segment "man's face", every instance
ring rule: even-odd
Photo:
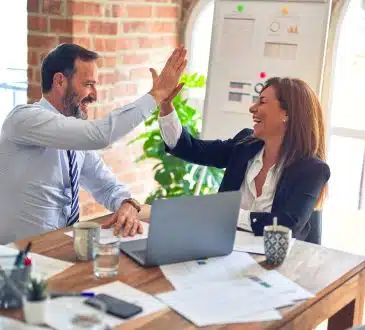
[[[62,97],[62,102],[64,109],[64,114],[67,116],[72,116],[78,118],[87,119],[88,115],[88,105],[97,100],[97,92],[95,86],[97,82],[98,71],[96,61],[90,61],[86,62],[79,59],[75,61],[75,72],[68,80],[67,86]]]

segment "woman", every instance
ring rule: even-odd
[[[330,170],[325,161],[325,132],[322,108],[315,93],[303,80],[273,77],[267,81],[260,95],[259,101],[250,108],[254,123],[253,130],[245,128],[232,139],[226,140],[205,141],[194,138],[182,127],[170,102],[181,88],[181,84],[168,99],[162,103],[159,121],[162,135],[168,152],[189,162],[226,169],[219,191],[242,190],[241,209],[237,227],[251,231],[256,235],[263,235],[263,227],[273,223],[273,217],[277,217],[279,223],[292,229],[294,238],[306,240],[311,229],[310,219],[313,210],[321,208],[325,194],[326,184],[330,176]]]

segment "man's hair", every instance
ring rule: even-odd
[[[44,59],[42,63],[41,70],[41,75],[42,93],[47,93],[52,89],[53,79],[55,74],[59,72],[63,73],[67,77],[71,77],[75,72],[75,62],[77,58],[83,61],[93,61],[98,58],[98,54],[76,44],[69,44],[65,43],[59,45],[54,49],[50,51]]]

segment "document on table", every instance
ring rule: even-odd
[[[250,233],[242,231],[236,231],[236,233],[234,245],[234,251],[238,251],[251,253],[264,255],[265,254],[264,249],[264,241],[263,236],[256,236],[252,233]],[[289,247],[289,253],[295,241],[295,238],[292,238]]]
[[[133,240],[146,239],[148,236],[149,228],[149,224],[145,222],[141,222],[141,223],[143,227],[143,233],[141,234],[136,234],[135,236],[131,237],[132,236],[126,237],[121,236],[123,235],[116,236],[115,237],[113,232],[114,228],[113,227],[106,229],[101,229],[100,232],[100,242],[106,244],[115,241],[115,238],[118,237],[120,241],[120,242],[135,241]],[[68,236],[73,237],[73,231],[69,231],[64,233]]]
[[[34,253],[29,253],[29,255],[32,260],[32,274],[37,275],[43,278],[47,279],[65,270],[73,265],[73,263],[60,260],[44,256]],[[11,267],[14,261],[17,254],[18,254],[18,250],[6,246],[0,245],[0,256],[12,256],[15,258],[8,260],[12,263],[4,266]]]
[[[188,289],[183,289],[158,295],[156,296],[177,312],[198,326],[204,326],[216,324],[235,323],[242,323],[273,320],[278,319],[281,317],[279,312],[273,309],[291,305],[294,303],[287,296],[283,295],[277,295],[275,291],[268,287],[263,286],[256,282],[249,279],[214,283],[210,283]]]
[[[232,252],[230,255],[200,260],[184,262],[160,266],[161,269],[164,275],[172,284],[176,289],[189,288],[194,286],[198,286],[203,283],[237,280],[244,278],[245,273],[256,273],[261,271],[262,269],[250,255],[246,253],[236,252]]]
[[[167,308],[167,306],[156,298],[119,281],[116,281],[111,283],[88,289],[86,290],[89,292],[94,292],[95,294],[102,293],[136,304],[141,307],[142,307],[143,311],[135,316],[128,319],[129,320],[157,312]],[[88,298],[72,297],[60,297],[49,301],[46,319],[46,323],[54,329],[61,330],[72,328],[72,320],[78,316],[88,315],[94,308],[87,305],[83,302]],[[103,315],[103,322],[110,327],[114,327],[127,321],[117,317],[107,314]]]
[[[9,318],[4,316],[0,316],[0,329],[3,330],[46,330],[44,329],[46,328],[33,325],[30,325],[19,321],[14,319]]]
[[[250,279],[262,285],[262,286],[271,288],[277,295],[284,294],[292,300],[299,300],[311,298],[313,294],[309,292],[294,282],[274,270],[268,271],[263,268],[247,253],[237,252],[233,251],[230,255],[222,257],[212,258],[204,260],[191,261],[161,266],[160,267],[164,275],[177,290],[195,288],[210,283],[216,283],[246,279]]]

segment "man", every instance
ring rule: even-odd
[[[92,194],[95,199],[115,214],[106,226],[115,223],[115,234],[122,228],[124,236],[143,231],[138,219],[139,203],[132,198],[128,189],[122,184],[118,182],[113,174],[94,150],[103,148],[121,138],[149,116],[156,106],[174,90],[186,65],[186,50],[181,46],[176,48],[168,60],[160,75],[152,68],[153,85],[151,91],[134,102],[115,110],[103,119],[86,121],[89,104],[97,100],[97,92],[96,88],[98,73],[96,61],[98,57],[96,53],[74,44],[61,44],[47,55],[42,64],[41,72],[42,84],[42,97],[40,101],[33,104],[17,106],[8,116],[3,124],[0,140],[0,208],[1,212],[0,227],[0,244],[71,225],[79,220],[79,203],[78,198],[79,184]]]

